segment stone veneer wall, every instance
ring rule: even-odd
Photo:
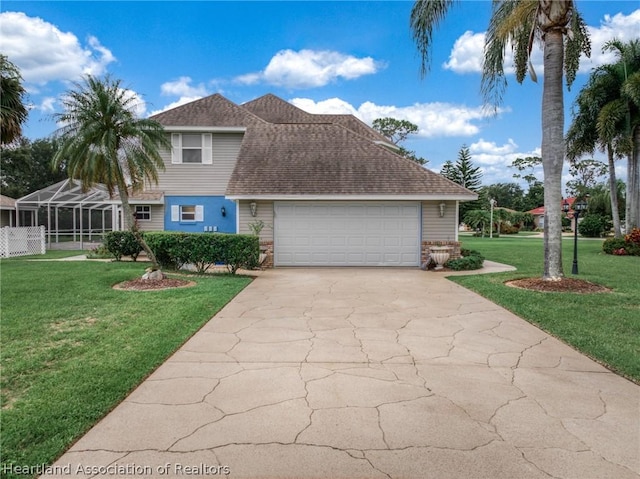
[[[260,252],[266,254],[266,258],[262,264],[261,263],[261,268],[273,268],[274,264],[273,262],[274,258],[274,241],[260,241]]]
[[[421,265],[426,261],[429,254],[429,246],[451,246],[450,259],[455,259],[461,257],[461,243],[457,241],[422,241],[421,256]]]

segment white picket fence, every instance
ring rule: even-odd
[[[45,254],[46,250],[45,245],[45,226],[37,227],[8,227],[0,228],[0,257],[6,258],[10,257],[30,255]]]

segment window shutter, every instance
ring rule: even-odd
[[[180,219],[180,215],[179,206],[177,205],[172,205],[171,208],[171,221],[174,222],[178,222]]]
[[[171,139],[172,149],[171,160],[172,164],[182,164],[182,137],[180,133],[171,133]]]
[[[212,139],[212,133],[205,133],[203,135],[202,164],[213,164]]]
[[[195,221],[204,221],[204,209],[203,205],[196,205],[195,210]]]

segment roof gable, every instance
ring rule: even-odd
[[[264,123],[264,121],[247,110],[228,100],[220,94],[215,94],[157,114],[150,117],[165,126],[214,127],[234,127],[254,125]]]

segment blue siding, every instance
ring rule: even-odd
[[[170,231],[195,232],[205,232],[205,227],[217,227],[217,232],[228,233],[236,233],[236,207],[235,202],[224,198],[224,196],[165,196],[165,230]],[[173,221],[171,212],[174,205],[178,206],[183,205],[200,205],[203,207],[204,221],[191,221],[187,222]],[[221,209],[223,206],[226,211],[226,216],[222,216]]]

